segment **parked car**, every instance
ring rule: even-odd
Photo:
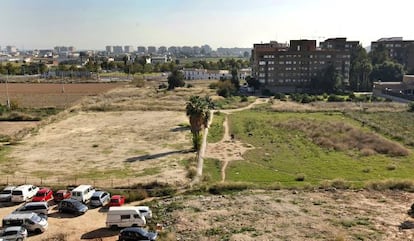
[[[108,204],[110,201],[110,195],[108,192],[100,191],[96,191],[92,196],[90,201],[90,205],[94,207],[104,206]]]
[[[14,202],[24,202],[31,199],[37,192],[39,189],[38,187],[31,185],[21,185],[12,190],[12,194],[11,201]]]
[[[58,190],[54,195],[54,200],[55,202],[59,202],[63,200],[63,199],[67,199],[71,198],[71,192],[67,190]]]
[[[21,226],[9,226],[11,227],[6,227],[0,235],[0,240],[9,241],[21,241],[26,240],[28,234],[27,229]]]
[[[122,206],[125,202],[125,197],[121,195],[113,195],[111,199],[109,204],[110,208],[112,206]]]
[[[77,200],[73,199],[65,199],[61,201],[58,206],[58,211],[61,212],[72,213],[79,214],[83,214],[88,211],[88,207],[81,202]]]
[[[48,226],[48,224],[47,220],[41,217],[35,213],[31,212],[32,213],[12,213],[2,219],[2,226],[3,228],[13,226],[22,226],[25,228],[29,231],[35,232],[37,233],[41,233],[47,230]]]
[[[120,227],[129,227],[133,226],[138,227],[142,227],[146,225],[146,218],[142,214],[138,208],[133,206],[125,206],[123,207],[110,207],[107,213],[106,226],[107,227],[112,229],[116,229]]]
[[[79,185],[79,186],[72,190],[71,193],[72,197],[71,198],[79,201],[83,203],[86,203],[91,200],[90,199],[95,191],[95,189],[93,186],[89,185]]]
[[[47,219],[49,211],[49,206],[47,202],[29,202],[27,203],[26,203],[22,206],[16,209],[13,213],[30,213],[32,212],[36,213],[43,218]]]
[[[53,200],[53,191],[49,188],[41,188],[32,199],[32,202],[47,202],[51,200]]]
[[[10,202],[11,201],[12,191],[17,187],[13,186],[8,186],[4,188],[0,193],[0,201],[6,202]]]
[[[140,240],[144,241],[145,240],[149,241],[153,241],[157,239],[158,235],[156,232],[150,232],[142,228],[136,227],[129,227],[124,229],[123,229],[120,231],[118,240],[121,241],[135,241]]]

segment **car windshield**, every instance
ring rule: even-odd
[[[44,193],[37,193],[36,196],[38,197],[42,197],[46,196],[46,192],[42,192]]]
[[[91,197],[91,200],[99,200],[99,197],[98,196],[95,196]]]
[[[15,230],[10,230],[12,231],[8,231],[4,232],[3,236],[9,236],[16,235],[18,232]]]
[[[14,190],[12,193],[12,195],[22,195],[22,191],[20,190]]]
[[[4,190],[0,192],[0,194],[11,194],[12,192],[12,190]]]
[[[30,221],[36,222],[34,223],[39,222],[41,221],[41,218],[39,216],[35,215],[34,215],[30,218],[32,220]]]
[[[63,193],[57,193],[56,196],[59,197],[63,197]]]

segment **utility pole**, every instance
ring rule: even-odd
[[[6,96],[7,100],[6,101],[6,105],[9,110],[11,109],[10,96],[9,98],[8,88],[8,84],[9,70],[6,77],[5,87],[6,85]]]

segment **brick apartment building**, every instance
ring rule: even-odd
[[[265,88],[272,90],[274,92],[279,92],[288,93],[309,91],[309,86],[312,79],[317,77],[319,73],[332,64],[336,71],[342,76],[345,83],[349,81],[350,59],[351,51],[359,45],[359,41],[346,41],[346,38],[335,38],[333,39],[328,39],[320,44],[320,49],[316,45],[316,40],[291,40],[289,46],[272,41],[273,42],[262,44],[255,44],[252,53],[252,75],[256,78],[263,84]]]
[[[378,40],[371,43],[371,51],[372,51],[380,47],[384,48],[388,51],[389,57],[395,60],[404,66],[406,70],[410,71],[414,71],[414,40],[405,40],[401,37],[393,37],[389,38],[382,38]]]

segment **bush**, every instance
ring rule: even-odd
[[[230,192],[240,191],[248,189],[250,186],[249,184],[245,183],[237,182],[233,182],[235,183],[218,183],[212,186],[207,190],[212,194],[218,195],[223,194]]]
[[[333,94],[329,95],[329,96],[327,100],[329,102],[343,102],[345,99],[343,97]]]
[[[217,94],[220,96],[227,98],[234,94],[236,90],[235,89],[233,85],[230,80],[225,80],[227,81],[222,81],[218,82],[217,89]]]
[[[194,86],[193,85],[189,83],[189,85],[188,83],[186,87],[189,88],[193,88]]]
[[[411,101],[408,105],[408,111],[410,112],[414,112],[414,100],[412,103]]]
[[[297,175],[295,179],[295,181],[300,181],[300,182],[304,181],[306,176],[304,175],[306,174],[301,173]]]
[[[248,97],[243,95],[242,97],[241,95],[241,100],[239,101],[244,102],[248,102]]]
[[[168,86],[164,83],[163,83],[159,85],[158,88],[159,89],[166,89]]]
[[[273,94],[271,90],[267,89],[262,89],[262,93],[261,91],[262,95],[267,96],[272,96]]]

